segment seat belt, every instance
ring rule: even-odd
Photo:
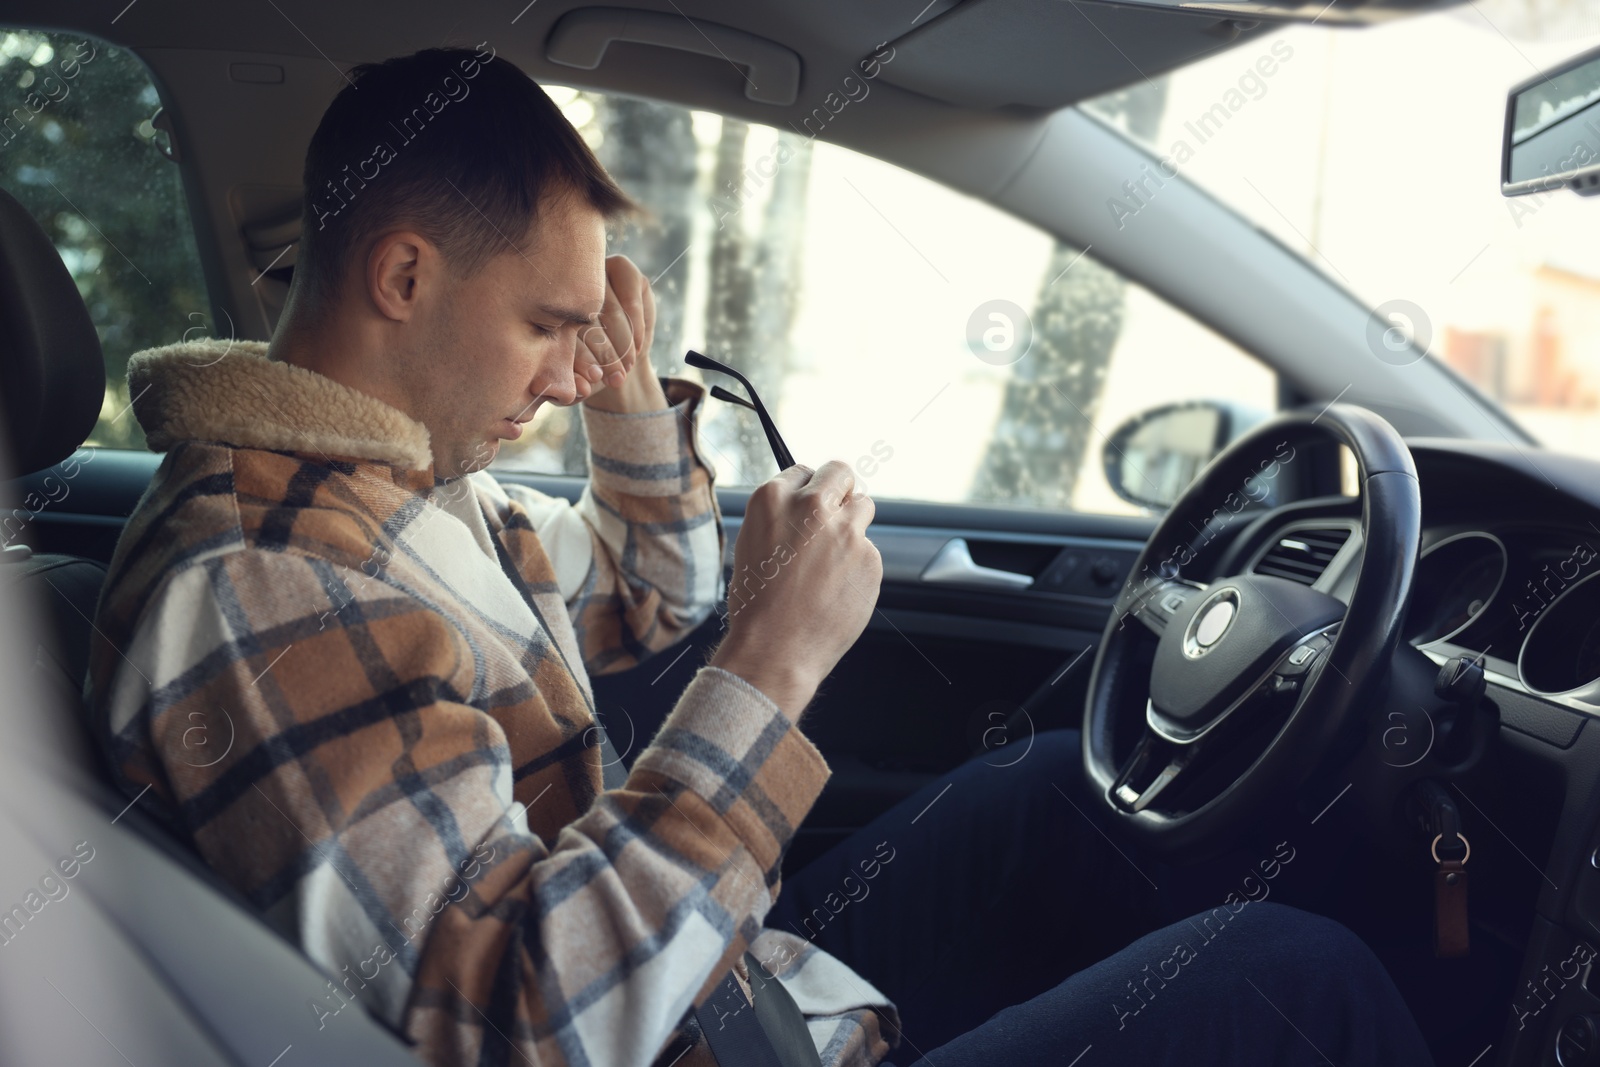
[[[761,961],[746,951],[743,964],[750,975],[750,996],[749,1001],[730,970],[704,1004],[694,1010],[694,1021],[698,1022],[719,1067],[823,1067],[799,1006],[776,976],[768,977]]]
[[[760,961],[747,951],[744,957],[752,989],[748,1002],[731,970],[704,1004],[694,1009],[696,1020],[719,1067],[820,1067],[820,1059],[798,1005],[776,977],[767,977]]]
[[[748,1001],[732,970],[727,974],[706,1002],[693,1011],[718,1067],[822,1067],[799,1006],[777,978],[767,976],[761,963],[747,951],[745,957],[752,992]],[[499,563],[507,576],[532,611],[576,683],[577,676],[539,608],[527,584],[511,560],[500,538],[491,531]],[[593,705],[589,705],[590,714],[601,729],[602,777],[606,790],[623,786],[628,774]]]

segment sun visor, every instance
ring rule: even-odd
[[[1157,75],[1240,41],[1257,27],[1254,21],[1241,25],[1231,18],[1166,8],[1054,0],[968,0],[894,42],[894,62],[883,67],[882,81],[960,106],[990,108],[1012,105],[1052,110]]]

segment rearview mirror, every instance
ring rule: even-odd
[[[1592,50],[1514,87],[1508,95],[1503,144],[1501,181],[1503,196],[1517,196],[1565,186],[1585,196],[1600,193],[1600,49]]]
[[[1132,417],[1110,434],[1103,454],[1106,477],[1118,497],[1143,507],[1163,510],[1170,507],[1205,466],[1232,441],[1267,417],[1264,413],[1222,401],[1200,400],[1159,406]]]

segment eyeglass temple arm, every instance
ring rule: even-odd
[[[713,385],[710,390],[710,395],[715,398],[755,411],[755,405],[746,399],[735,394],[718,385]]]
[[[693,350],[686,353],[685,362],[700,369],[717,371],[729,375],[742,384],[750,395],[750,402],[739,401],[730,394],[726,397],[753,409],[761,423],[780,469],[786,469],[795,465],[795,461],[756,391],[745,376],[733,368]]]

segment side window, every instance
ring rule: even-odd
[[[143,448],[145,439],[130,409],[125,367],[130,354],[141,349],[179,340],[185,329],[204,322],[208,303],[178,169],[157,146],[164,138],[153,123],[161,103],[144,65],[129,53],[98,40],[64,34],[0,28],[0,185],[27,208],[55,243],[89,309],[101,340],[108,380],[101,417],[88,443],[107,447]]]
[[[691,346],[740,369],[752,380],[800,462],[845,458],[875,497],[1112,513],[1139,511],[1112,491],[1103,469],[1107,436],[1128,417],[1165,403],[1206,398],[1269,413],[1276,405],[1276,378],[1265,365],[1088,255],[991,206],[871,157],[814,140],[815,129],[779,130],[666,105],[546,87],[625,188],[652,211],[651,219],[613,238],[612,251],[627,252],[656,284],[659,320],[652,357],[658,374],[700,378],[682,359]],[[709,399],[700,437],[721,485],[752,486],[770,477],[777,467],[752,412]],[[503,447],[498,466],[584,474],[586,454],[576,413],[562,410],[536,422],[515,450]]]

